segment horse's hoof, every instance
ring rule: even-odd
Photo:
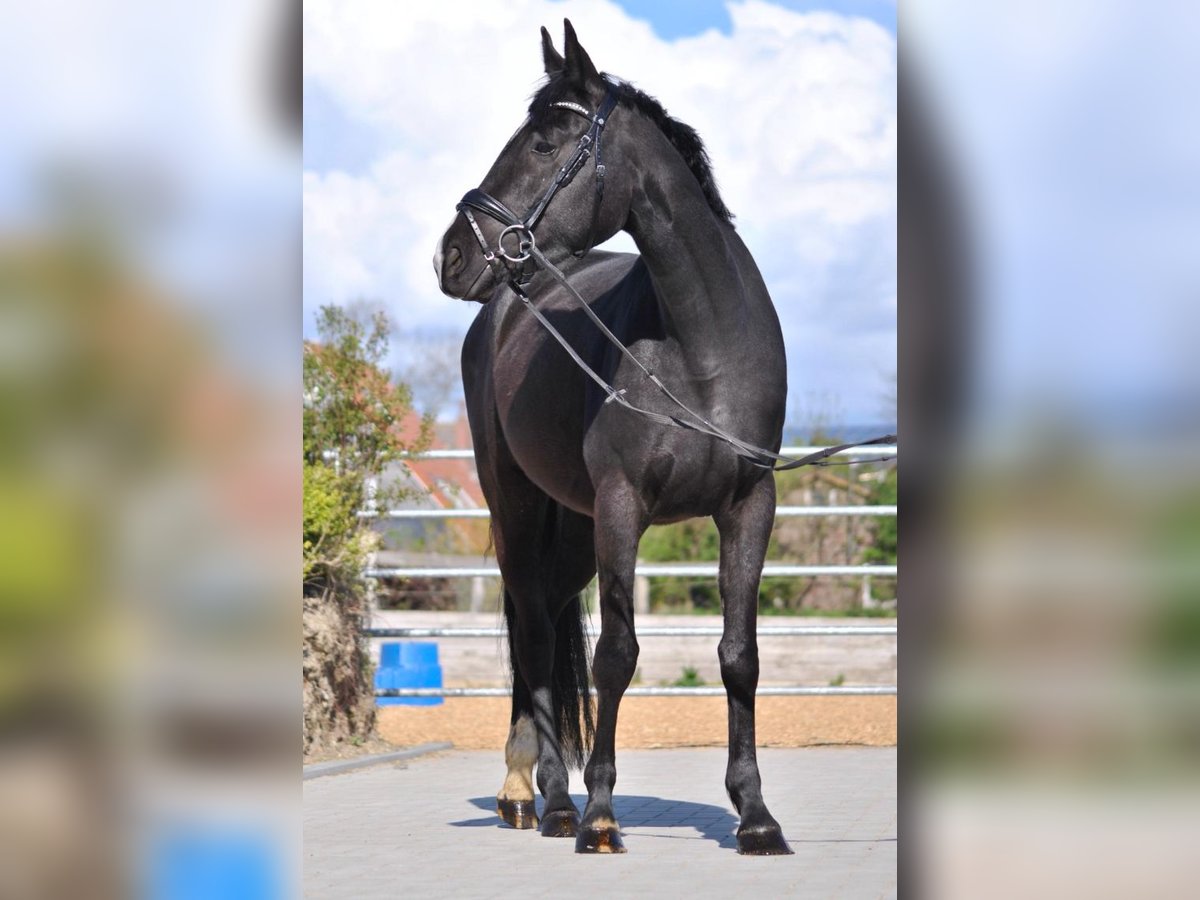
[[[740,855],[788,855],[794,853],[788,845],[778,825],[770,825],[742,828],[737,833],[737,850]]]
[[[504,822],[516,829],[531,829],[537,827],[539,823],[534,800],[514,800],[502,798],[497,798],[497,813]]]
[[[572,810],[558,810],[545,813],[541,822],[541,834],[545,837],[574,837],[577,833],[579,822],[578,812]]]
[[[582,826],[576,839],[575,852],[580,853],[625,853],[626,849],[621,838],[618,826],[614,823],[606,823],[603,827],[596,824]]]

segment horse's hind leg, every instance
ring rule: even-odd
[[[505,748],[506,778],[497,796],[497,812],[503,821],[516,829],[530,829],[538,826],[533,785],[533,770],[538,757],[538,739],[533,720],[533,707],[528,688],[518,670],[517,663],[513,660],[514,671],[511,725]],[[512,603],[506,594],[505,603]]]
[[[755,695],[759,673],[756,626],[759,583],[774,517],[776,491],[773,479],[768,473],[742,498],[716,517],[720,538],[720,587],[724,619],[723,636],[719,645],[720,666],[728,702],[729,752],[726,787],[740,817],[737,839],[739,853],[757,855],[791,854],[780,827],[767,809],[761,793],[761,780],[756,757],[755,718]]]
[[[508,807],[515,821],[508,820],[502,800],[529,800],[532,807],[532,790],[526,786],[531,768],[530,753],[536,748],[536,783],[545,800],[540,826],[543,836],[575,836],[579,817],[569,794],[568,771],[560,738],[562,705],[568,698],[555,696],[555,684],[563,691],[562,673],[556,670],[556,642],[560,635],[560,614],[573,615],[569,600],[585,588],[594,572],[590,519],[565,511],[529,483],[512,478],[505,488],[505,495],[493,511],[496,554],[505,581],[506,612],[514,672],[514,717],[506,750],[508,773],[498,799],[498,812],[513,825],[531,827],[534,821],[519,807]]]

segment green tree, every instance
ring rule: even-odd
[[[898,518],[894,516],[881,516],[874,519],[872,544],[864,550],[863,558],[865,563],[897,565],[898,538],[897,534]],[[868,502],[873,505],[896,505],[898,494],[898,468],[894,465],[889,468],[885,477],[874,488]],[[872,592],[879,599],[891,600],[896,597],[897,579],[874,579],[872,583]]]
[[[888,564],[895,565],[897,561],[897,516],[882,516],[875,519],[872,545],[864,550],[864,561],[873,564]],[[896,505],[898,492],[897,467],[892,466],[885,476],[874,488],[868,502],[872,505]]]
[[[660,562],[703,562],[716,561],[719,557],[719,536],[712,519],[690,519],[674,524],[650,527],[644,535],[639,546],[639,556],[647,561]],[[696,579],[672,576],[650,579],[650,600],[652,609],[691,609],[715,612],[720,612],[720,599],[717,580],[712,578]]]
[[[428,446],[432,429],[431,417],[422,417],[417,434],[405,436],[402,425],[412,410],[412,393],[406,385],[393,382],[384,368],[390,325],[382,311],[363,319],[334,306],[324,306],[318,314],[319,341],[305,341],[303,361],[304,549],[304,579],[307,592],[318,592],[336,584],[354,584],[371,545],[373,534],[356,512],[365,506],[368,480],[378,477],[391,461]],[[381,489],[375,500],[384,503],[399,498],[399,488]]]

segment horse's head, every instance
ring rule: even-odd
[[[629,205],[630,182],[619,135],[606,122],[617,101],[618,85],[600,75],[580,43],[569,21],[565,21],[565,52],[560,56],[545,28],[540,31],[547,83],[533,100],[529,116],[501,151],[479,188],[468,192],[458,207],[459,214],[439,242],[433,261],[441,290],[449,296],[487,302],[497,285],[521,272],[531,233],[540,251],[552,259],[571,252],[580,253],[612,236],[623,226]]]

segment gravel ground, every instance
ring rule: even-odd
[[[853,697],[759,697],[757,705],[757,740],[762,747],[801,747],[833,744],[891,746],[896,743],[896,698],[892,696]],[[894,637],[760,637],[761,684],[826,684],[840,676],[844,684],[896,684],[896,641]],[[379,709],[378,732],[385,741],[401,746],[446,740],[463,749],[502,749],[508,728],[510,705],[509,698],[449,698],[439,707],[388,706]],[[724,697],[678,698],[628,697],[622,702],[618,731],[619,746],[628,748],[725,747],[727,742],[726,705]],[[639,670],[635,682],[642,685],[668,684],[679,678],[684,668],[695,668],[700,679],[709,684],[721,684],[716,649],[719,638],[713,637],[640,638]],[[439,654],[446,686],[489,687],[509,685],[503,642],[497,638],[437,638]],[[425,626],[497,626],[499,617],[491,613],[377,612],[373,625],[384,627]],[[720,625],[720,617],[639,615],[638,625]],[[892,624],[895,620],[864,619],[770,618],[761,624]],[[372,657],[378,661],[380,640],[372,640]]]
[[[364,756],[382,754],[398,750],[403,748],[392,743],[379,736],[358,740],[358,743],[344,742],[331,747],[322,747],[304,757],[304,764],[354,759]]]
[[[804,747],[834,744],[843,745],[888,746],[896,745],[897,705],[895,696],[866,696],[858,697],[760,697],[757,702],[756,734],[759,747]],[[447,698],[442,706],[424,707],[391,706],[379,709],[378,731],[385,740],[404,747],[434,741],[450,741],[459,749],[502,749],[508,730],[510,703],[509,698]],[[622,700],[617,737],[618,748],[645,749],[710,746],[725,747],[728,739],[725,698],[629,697]]]

